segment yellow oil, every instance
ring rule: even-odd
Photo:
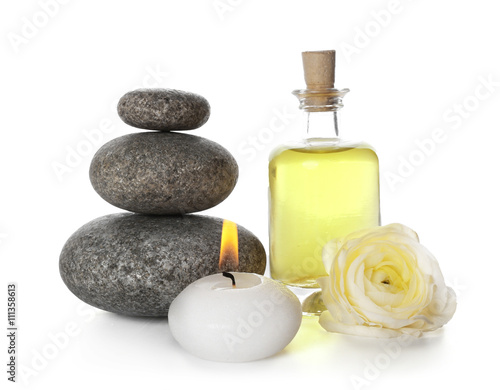
[[[379,172],[377,155],[367,144],[342,146],[304,143],[303,146],[278,148],[271,154],[269,168],[270,192],[270,219],[269,224],[271,277],[293,286],[313,288],[318,287],[315,279],[326,274],[321,255],[324,244],[332,239],[341,237],[355,230],[376,226],[380,224],[379,197]]]

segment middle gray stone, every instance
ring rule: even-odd
[[[193,135],[174,133],[136,133],[123,136],[110,141],[99,149],[92,160],[90,168],[90,180],[97,193],[104,199],[115,206],[129,211],[148,214],[169,215],[190,213],[205,210],[219,204],[232,192],[238,177],[238,166],[232,155],[220,145],[207,139]]]

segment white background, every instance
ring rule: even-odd
[[[498,290],[499,278],[498,229],[500,192],[498,171],[500,67],[498,8],[493,0],[265,1],[261,0],[181,1],[142,0],[28,1],[2,2],[0,13],[2,31],[0,73],[2,122],[0,165],[2,174],[0,234],[2,307],[6,318],[7,282],[18,283],[18,355],[25,374],[18,372],[18,386],[38,389],[69,388],[171,388],[180,384],[222,389],[290,387],[353,389],[353,379],[362,379],[361,388],[493,388],[498,383],[497,368],[488,351],[498,351]],[[455,316],[444,329],[388,355],[386,342],[327,333],[315,321],[306,321],[293,342],[278,356],[247,364],[221,364],[199,360],[183,351],[171,337],[166,320],[127,318],[94,309],[80,302],[63,284],[58,271],[58,255],[67,238],[80,226],[97,217],[119,211],[96,195],[87,177],[92,155],[108,140],[136,131],[119,120],[114,106],[126,91],[149,86],[176,88],[199,93],[208,99],[213,110],[208,124],[192,132],[220,143],[236,156],[241,174],[235,190],[225,202],[203,213],[230,219],[253,231],[267,247],[267,155],[274,146],[295,136],[299,125],[297,103],[290,91],[304,86],[300,51],[337,49],[337,87],[352,89],[345,99],[341,131],[345,138],[366,140],[376,147],[380,160],[383,223],[400,222],[412,227],[439,261],[448,284],[457,291],[459,305]],[[281,133],[264,130],[284,112],[289,116]],[[439,133],[439,141],[424,156],[417,145]],[[7,348],[2,347],[2,381],[6,381]],[[91,144],[86,135],[95,134]]]

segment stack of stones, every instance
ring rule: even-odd
[[[231,154],[219,144],[204,138],[174,131],[196,129],[209,119],[210,107],[206,99],[196,94],[170,89],[141,89],[125,94],[118,103],[118,113],[122,120],[129,125],[150,131],[130,134],[112,140],[99,149],[91,162],[90,179],[95,190],[101,197],[113,205],[130,212],[107,215],[85,224],[67,240],[60,257],[60,273],[67,287],[81,300],[100,309],[127,315],[154,316],[167,316],[170,303],[189,284],[202,277],[219,272],[220,239],[223,219],[189,214],[210,208],[220,203],[232,192],[238,178],[238,166]],[[261,242],[245,228],[238,226],[239,254],[239,271],[263,274],[265,270],[266,254]]]

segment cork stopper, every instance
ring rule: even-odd
[[[319,90],[323,89],[334,88],[335,76],[335,50],[328,50],[324,51],[307,51],[302,53],[304,73],[304,78],[308,89],[313,90]]]
[[[339,90],[335,88],[335,50],[329,50],[325,51],[307,51],[302,53],[304,73],[304,79],[308,88],[296,90],[292,92],[299,100],[300,104],[299,108],[307,112],[333,111],[337,111],[343,107],[342,98],[350,91],[346,89]]]

